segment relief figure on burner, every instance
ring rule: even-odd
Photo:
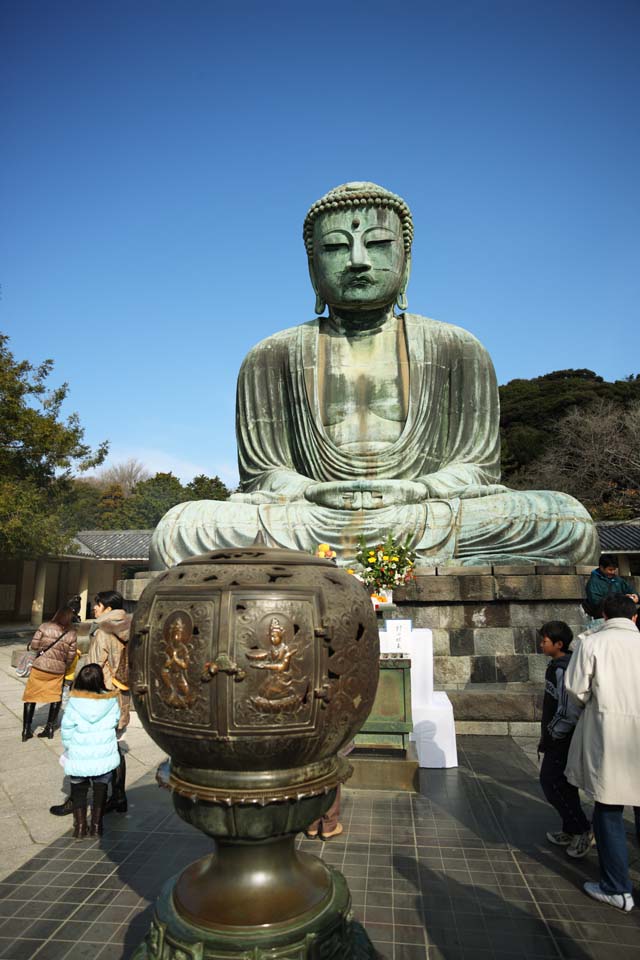
[[[197,695],[190,689],[188,671],[191,662],[192,626],[190,619],[186,614],[178,613],[168,618],[163,631],[163,646],[165,659],[160,672],[161,680],[164,688],[160,693],[161,699],[169,706],[184,708],[191,706],[197,699]]]
[[[292,661],[297,652],[297,648],[289,646],[286,641],[284,628],[277,617],[272,617],[269,624],[268,633],[269,646],[267,650],[248,650],[246,654],[250,668],[267,671],[271,674],[261,683],[256,696],[251,699],[255,706],[264,709],[282,708],[284,706],[291,706],[300,702],[301,698],[296,691],[297,684],[292,672]],[[304,682],[305,689],[308,684]]]

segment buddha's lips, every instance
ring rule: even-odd
[[[375,283],[375,281],[368,277],[356,277],[347,281],[347,286],[355,286],[357,287],[370,285]]]

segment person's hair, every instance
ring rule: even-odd
[[[637,605],[631,597],[621,593],[613,593],[605,598],[602,605],[602,612],[605,619],[622,618],[632,619],[637,612]]]
[[[98,664],[92,663],[84,666],[79,672],[72,687],[76,690],[94,693],[98,694],[106,692],[106,687],[102,668]]]
[[[67,606],[71,607],[76,615],[80,612],[82,601],[81,595],[73,595],[67,602]]]
[[[617,568],[618,564],[616,558],[609,554],[602,554],[599,559],[598,564],[601,569],[609,567]]]
[[[573,639],[573,633],[568,624],[563,621],[557,621],[555,620],[544,623],[538,632],[541,638],[547,637],[552,643],[562,643],[563,649],[568,650],[569,646]]]
[[[106,590],[97,593],[94,598],[94,603],[100,603],[114,610],[120,609],[124,609],[124,601],[122,596],[118,591]]]
[[[51,623],[54,623],[66,630],[70,628],[74,620],[75,612],[70,606],[65,606],[58,609],[50,620]]]

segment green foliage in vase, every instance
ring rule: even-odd
[[[392,589],[408,582],[414,575],[415,552],[409,548],[408,544],[395,540],[393,536],[389,531],[384,541],[372,547],[367,547],[362,539],[359,544],[359,549],[355,557],[355,561],[360,568],[357,574],[371,590]]]

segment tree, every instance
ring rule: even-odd
[[[142,481],[149,479],[151,475],[145,466],[135,458],[130,459],[103,469],[96,477],[97,482],[105,486],[112,484],[118,484],[121,488],[125,497],[131,496],[137,484]]]
[[[596,519],[626,519],[640,514],[640,455],[637,438],[640,434],[640,401],[629,406],[600,399],[585,408],[573,407],[558,423],[552,438],[543,455],[517,472],[509,481],[516,487],[532,489],[553,489],[569,493],[585,504]]]
[[[226,500],[230,495],[230,491],[218,476],[210,478],[203,474],[194,477],[186,486],[187,499],[196,500]]]
[[[62,520],[64,528],[72,533],[82,530],[101,529],[100,517],[101,513],[100,508],[101,499],[103,495],[103,488],[91,478],[81,479],[75,478],[70,485],[62,511]]]
[[[101,490],[98,506],[97,529],[112,530],[128,529],[136,526],[134,519],[134,510],[132,506],[132,498],[127,498],[121,485],[117,483],[111,483]]]
[[[160,472],[150,479],[142,481],[136,485],[134,492],[127,502],[131,518],[131,526],[138,528],[150,528],[155,527],[165,513],[173,506],[188,499],[184,488],[179,479],[170,472],[164,473]]]
[[[515,379],[500,387],[502,452],[502,478],[509,483],[518,471],[532,462],[541,458],[554,439],[558,424],[571,408],[587,408],[599,400],[618,405],[628,406],[640,400],[640,379],[632,375],[624,380],[608,382],[589,369],[568,369],[553,372],[530,380]]]
[[[84,431],[75,412],[65,419],[61,418],[61,407],[68,394],[68,384],[49,389],[47,381],[53,369],[53,360],[45,360],[36,368],[26,361],[17,361],[8,348],[9,338],[0,333],[0,553],[8,557],[35,556],[59,552],[68,547],[70,535],[63,522],[64,497],[69,493],[72,470],[84,472],[101,464],[107,455],[108,445],[105,441],[94,452],[84,441]]]
[[[85,479],[75,479],[71,484],[64,511],[65,527],[73,533],[81,529],[97,529],[110,530],[153,527],[172,506],[190,500],[225,500],[231,493],[218,476],[211,478],[203,474],[197,476],[185,486],[172,473],[158,473],[150,478],[144,466],[135,460],[128,462]],[[146,477],[140,480],[127,492],[126,484],[136,473]],[[119,475],[123,477],[123,483],[113,480],[105,483],[105,478]]]

